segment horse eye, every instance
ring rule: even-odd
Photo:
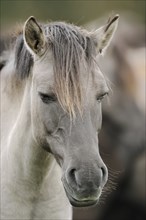
[[[100,95],[97,96],[97,101],[100,102],[101,102],[103,98],[107,95],[108,95],[108,92],[107,92],[105,93],[104,93]]]
[[[53,94],[50,95],[39,92],[39,95],[42,101],[47,104],[57,101],[57,99],[55,95]]]

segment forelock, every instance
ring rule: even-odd
[[[85,71],[87,72],[93,63],[93,58],[95,55],[95,46],[93,40],[89,36],[89,35],[86,31],[79,28],[75,26],[60,22],[52,23],[48,25],[44,26],[44,30],[53,55],[53,59],[54,75],[55,83],[54,88],[59,101],[63,108],[69,112],[73,117],[75,114],[75,109],[78,109],[81,113],[82,109],[82,99],[81,76]]]

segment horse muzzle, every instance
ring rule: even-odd
[[[102,190],[102,189],[103,188],[99,187],[95,189],[88,187],[88,189],[85,189],[80,187],[80,189],[77,188],[76,190],[74,189],[69,186],[64,178],[62,178],[63,185],[67,196],[72,206],[77,207],[83,207],[96,205],[100,197]]]
[[[77,166],[69,166],[69,168],[65,170],[62,180],[68,199],[69,197],[70,202],[73,206],[80,207],[95,205],[98,201],[101,194],[103,188],[107,180],[108,176],[108,172],[106,167],[103,163],[101,167],[100,167],[94,163],[92,164],[94,165],[91,164],[87,166],[81,166],[77,170]]]

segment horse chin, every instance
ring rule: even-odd
[[[72,206],[77,207],[84,207],[96,205],[98,202],[100,195],[98,197],[90,199],[88,197],[88,199],[86,198],[78,199],[72,196],[72,193],[68,192],[67,188],[65,187],[64,186],[65,191],[70,203],[71,203]]]
[[[68,198],[72,206],[77,207],[84,207],[96,205],[98,201],[98,199],[94,200],[87,200],[83,201],[81,200],[77,200],[70,195],[67,195]]]

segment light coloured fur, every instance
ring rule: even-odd
[[[46,90],[52,85],[53,73],[52,57],[50,53],[40,59],[36,56],[34,56],[35,67],[25,79],[20,79],[16,73],[14,51],[12,50],[7,58],[7,63],[1,72],[1,152],[1,219],[14,220],[22,219],[29,220],[41,219],[56,220],[70,220],[72,217],[72,209],[64,190],[62,182],[61,183],[62,172],[60,167],[52,154],[44,150],[41,145],[41,141],[44,137],[44,127],[42,122],[38,113],[38,97],[35,98],[37,89]],[[102,90],[106,91],[107,87],[101,72],[98,69],[94,72],[97,74],[98,84],[98,92]],[[98,157],[99,155],[98,150],[96,150]],[[100,103],[99,105],[99,114],[100,112]],[[101,123],[99,118],[99,127]],[[100,163],[102,163],[100,157],[99,159]],[[90,101],[95,102],[95,99]]]

